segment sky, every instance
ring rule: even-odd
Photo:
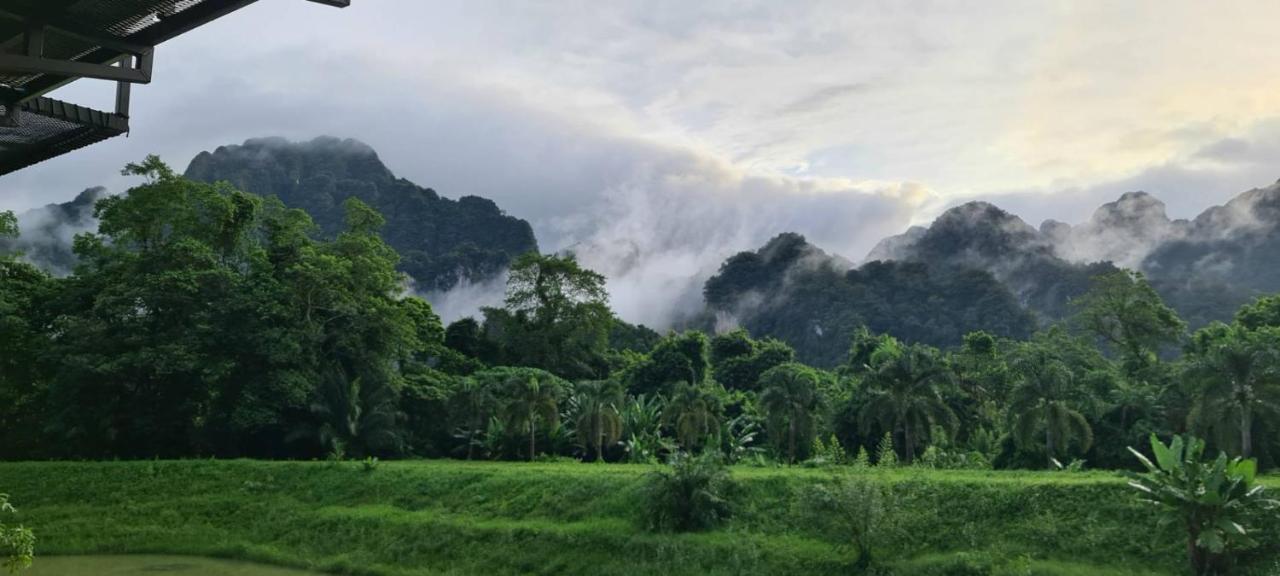
[[[0,179],[0,209],[20,210],[68,199],[91,185],[123,191],[131,182],[117,174],[123,164],[155,152],[182,169],[197,152],[270,134],[303,141],[321,135],[357,138],[374,147],[394,173],[451,197],[473,194],[492,198],[510,214],[530,220],[544,250],[571,249],[610,278],[614,302],[624,317],[645,318],[671,313],[648,302],[661,290],[683,298],[730,253],[757,247],[777,232],[798,231],[827,250],[858,260],[882,237],[931,220],[946,207],[974,199],[992,201],[1036,225],[1048,218],[1076,223],[1126,190],[1145,190],[1165,200],[1171,217],[1190,217],[1249,188],[1270,185],[1280,174],[1280,45],[1275,40],[1280,4],[1272,0],[1210,2],[1181,0],[1115,2],[787,1],[783,2],[354,0],[344,11],[297,0],[264,0],[158,47],[153,84],[134,89],[132,133]],[[80,80],[53,96],[109,110],[113,88],[107,83]]]

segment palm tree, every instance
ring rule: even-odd
[[[603,461],[603,450],[605,445],[615,442],[620,438],[622,431],[622,419],[618,406],[623,402],[623,390],[621,384],[615,380],[582,381],[574,388],[578,407],[576,426],[579,438],[583,445],[594,449],[597,461]]]
[[[552,381],[540,382],[537,377],[517,375],[506,381],[508,395],[506,399],[505,414],[508,426],[514,431],[528,434],[530,462],[536,457],[536,436],[540,423],[557,423],[559,415],[558,408],[560,390]]]
[[[866,382],[871,395],[859,411],[862,433],[869,434],[873,425],[879,425],[885,430],[902,433],[904,462],[910,464],[913,460],[916,447],[920,440],[928,438],[934,426],[939,426],[950,433],[958,426],[956,415],[943,399],[938,387],[951,379],[951,373],[941,361],[934,349],[918,345],[913,345],[897,351],[877,355]]]
[[[668,402],[664,412],[667,423],[675,429],[677,440],[690,451],[703,444],[706,438],[718,430],[722,411],[721,399],[708,386],[679,383],[672,397]]]
[[[1080,393],[1071,370],[1048,350],[1039,346],[1029,345],[1030,349],[1014,362],[1014,372],[1019,378],[1012,393],[1008,414],[1011,420],[1011,430],[1016,443],[1025,446],[1035,443],[1035,435],[1043,428],[1043,438],[1049,467],[1053,468],[1058,448],[1066,448],[1074,439],[1086,452],[1092,444],[1093,432],[1085,417],[1073,407]]]
[[[377,451],[395,451],[402,446],[402,438],[399,426],[401,414],[397,408],[398,392],[383,375],[371,374],[366,377],[350,377],[340,366],[325,370],[310,409],[315,419],[289,434],[289,439],[309,437],[317,441],[320,447],[331,455],[361,457]]]
[[[1241,454],[1245,459],[1251,457],[1253,450],[1253,428],[1259,415],[1280,415],[1280,332],[1269,330],[1255,332],[1236,326],[1228,327],[1219,325],[1202,330],[1197,336],[1192,353],[1188,355],[1187,376],[1199,386],[1198,404],[1190,417],[1194,423],[1234,424],[1238,429]]]
[[[495,401],[492,388],[479,379],[468,377],[461,380],[460,385],[451,399],[458,411],[465,415],[467,423],[467,447],[466,460],[472,460],[477,437],[489,411]]]
[[[768,415],[770,423],[776,428],[786,422],[787,453],[788,463],[796,463],[797,442],[802,436],[810,441],[813,434],[815,416],[827,403],[818,389],[819,376],[813,369],[798,363],[787,363],[771,368],[761,376],[760,381],[764,390],[759,399],[761,406]]]

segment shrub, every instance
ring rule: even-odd
[[[883,542],[891,541],[893,537],[893,528],[886,515],[887,501],[890,495],[881,485],[863,478],[849,477],[807,486],[801,490],[797,501],[800,508],[799,515],[805,519],[805,523],[840,546],[853,549],[857,553],[856,567],[863,570],[871,566],[874,560],[873,549]]]
[[[893,441],[893,436],[891,432],[886,432],[883,437],[878,448],[877,459],[876,466],[891,467],[896,466],[898,460]]]
[[[1204,442],[1194,437],[1175,436],[1167,447],[1153,433],[1150,442],[1156,461],[1152,461],[1134,449],[1129,449],[1148,470],[1140,474],[1130,473],[1130,485],[1141,492],[1140,500],[1161,507],[1167,512],[1160,520],[1161,526],[1179,523],[1186,529],[1188,560],[1196,575],[1219,574],[1229,569],[1232,552],[1258,545],[1245,523],[1250,514],[1263,509],[1275,509],[1280,503],[1265,497],[1263,486],[1255,483],[1256,461],[1252,459],[1229,458],[1222,452],[1212,461],[1203,461]]]
[[[711,529],[731,516],[729,497],[733,484],[728,470],[716,452],[697,457],[678,452],[672,459],[671,471],[655,471],[650,477],[645,491],[647,499],[646,522],[648,529],[655,531],[689,532]]]
[[[33,558],[35,538],[32,532],[22,526],[10,527],[0,521],[0,566],[11,574],[30,566]],[[0,514],[13,514],[17,511],[9,502],[9,495],[0,493]]]

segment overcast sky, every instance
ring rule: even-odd
[[[1165,200],[1173,217],[1189,217],[1246,189],[1270,184],[1280,177],[1280,2],[1173,0],[1116,2],[697,1],[575,2],[356,0],[344,11],[297,0],[263,0],[158,48],[153,84],[134,89],[132,133],[0,179],[0,207],[19,210],[70,198],[88,186],[128,187],[117,172],[124,163],[154,152],[181,168],[199,151],[267,134],[305,140],[321,134],[356,138],[372,145],[395,173],[452,197],[469,194],[491,197],[510,213],[532,221],[545,250],[574,246],[595,253],[594,264],[617,276],[633,270],[679,278],[783,230],[797,230],[831,250],[858,260],[880,237],[929,220],[946,206],[969,199],[992,200],[1036,224],[1048,217],[1075,223],[1124,191],[1144,189]],[[54,96],[109,109],[112,87],[82,80]]]

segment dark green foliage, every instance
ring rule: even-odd
[[[1055,467],[1056,459],[1074,443],[1081,452],[1087,451],[1093,444],[1093,432],[1086,418],[1079,410],[1084,400],[1084,388],[1075,381],[1075,373],[1057,355],[1057,351],[1042,345],[1031,343],[1023,346],[1015,355],[1012,368],[1019,376],[1011,395],[1009,407],[1010,429],[1015,441],[1024,447],[1038,443],[1044,448],[1050,470]]]
[[[1126,371],[1131,376],[1140,376],[1156,362],[1157,354],[1163,347],[1179,343],[1187,326],[1171,308],[1167,307],[1141,273],[1123,270],[1100,275],[1094,278],[1089,291],[1072,302],[1080,311],[1075,319],[1083,328],[1109,346],[1115,354],[1121,358]]]
[[[354,198],[346,203],[347,229],[330,242],[313,240],[307,215],[224,186],[196,183],[176,176],[154,157],[125,169],[148,180],[127,194],[98,202],[99,233],[78,238],[76,248],[81,263],[75,276],[48,284],[48,294],[28,310],[43,332],[24,339],[31,345],[49,339],[34,353],[33,373],[4,391],[34,402],[42,423],[34,433],[48,435],[41,456],[261,455],[322,454],[335,448],[392,453],[400,450],[397,401],[401,380],[394,363],[439,336],[439,327],[426,305],[407,305],[396,299],[402,277],[393,269],[398,256],[376,235],[382,217]],[[5,279],[26,278],[27,285],[37,277],[26,273]],[[4,447],[15,452],[24,444],[17,441]],[[5,291],[5,299],[27,291]]]
[[[711,358],[715,380],[730,390],[746,390],[759,391],[759,377],[771,368],[794,361],[795,351],[784,342],[771,338],[758,341],[751,339],[748,333],[741,328],[727,333],[715,336],[711,341]]]
[[[608,343],[609,348],[613,350],[628,351],[644,354],[649,352],[661,339],[661,334],[642,324],[637,325],[628,323],[615,317],[613,321],[609,332]]]
[[[901,451],[904,462],[911,465],[918,449],[922,448],[938,427],[948,434],[953,434],[958,424],[955,414],[942,399],[941,388],[950,382],[951,375],[936,350],[919,345],[900,348],[883,347],[871,356],[870,370],[866,377],[868,395],[858,414],[863,434],[869,434],[875,426],[901,439]]]
[[[565,378],[575,379],[607,376],[608,366],[606,355],[609,333],[613,323],[603,276],[593,271],[580,267],[573,256],[540,255],[532,252],[523,255],[512,264],[508,277],[504,308],[483,308],[485,337],[495,343],[500,364],[539,367]]]
[[[1246,457],[1261,455],[1272,463],[1280,456],[1273,452],[1277,447],[1274,441],[1267,442],[1280,428],[1280,328],[1266,327],[1252,330],[1240,325],[1226,325],[1214,323],[1196,332],[1187,348],[1183,375],[1192,393],[1195,404],[1189,415],[1189,423],[1200,431],[1213,433],[1218,444]],[[1255,435],[1263,441],[1254,442]]]
[[[656,471],[651,474],[645,489],[646,506],[645,511],[645,522],[648,529],[654,531],[687,532],[707,530],[715,527],[726,521],[733,514],[730,500],[733,483],[730,473],[718,454],[711,453],[700,456],[678,454],[673,457],[669,471]]]
[[[1255,330],[1266,327],[1280,327],[1280,294],[1257,299],[1252,303],[1242,307],[1235,313],[1235,323],[1249,330]]]
[[[1140,492],[1141,501],[1161,507],[1164,513],[1160,520],[1160,526],[1179,525],[1185,531],[1187,558],[1194,575],[1203,576],[1228,573],[1232,566],[1233,555],[1241,550],[1258,546],[1255,528],[1247,525],[1258,511],[1280,509],[1280,502],[1267,498],[1263,487],[1256,482],[1256,460],[1229,457],[1221,452],[1215,460],[1203,461],[1204,442],[1194,437],[1175,436],[1167,446],[1153,434],[1149,439],[1155,462],[1138,451],[1129,448],[1147,470],[1141,474],[1132,474],[1129,484]]]
[[[707,384],[690,384],[682,382],[676,385],[669,398],[663,411],[663,417],[667,426],[674,431],[675,436],[683,449],[691,452],[703,449],[720,429],[724,414],[723,400],[719,391]]]
[[[760,379],[762,391],[758,401],[768,420],[770,433],[780,457],[793,464],[804,458],[817,432],[817,423],[827,406],[827,400],[820,389],[821,376],[816,370],[797,363],[786,363],[774,367],[765,372]]]
[[[628,392],[636,395],[643,394],[669,394],[678,383],[683,383],[696,385],[705,382],[710,373],[709,345],[707,336],[703,332],[690,331],[682,333],[672,333],[660,340],[643,360],[628,370],[624,376]]]
[[[795,348],[799,360],[822,367],[833,367],[845,358],[850,337],[863,325],[878,333],[889,333],[904,340],[942,346],[958,344],[965,333],[981,329],[1003,336],[1026,337],[1035,326],[1032,318],[997,280],[987,273],[969,269],[952,269],[918,263],[873,262],[851,271],[847,262],[824,253],[795,234],[782,234],[756,252],[743,252],[727,260],[703,288],[711,314],[736,318],[750,333],[778,338]]]
[[[452,201],[390,173],[370,147],[358,142],[325,137],[299,144],[276,138],[247,140],[243,145],[220,147],[213,152],[202,152],[191,161],[185,176],[203,182],[228,181],[240,189],[265,197],[278,197],[287,207],[303,209],[312,217],[325,237],[333,238],[344,229],[343,203],[349,198],[357,198],[389,218],[382,234],[387,243],[404,257],[399,266],[424,290],[445,290],[464,280],[479,281],[496,276],[514,257],[538,249],[529,223],[504,214],[492,201],[471,195]]]

